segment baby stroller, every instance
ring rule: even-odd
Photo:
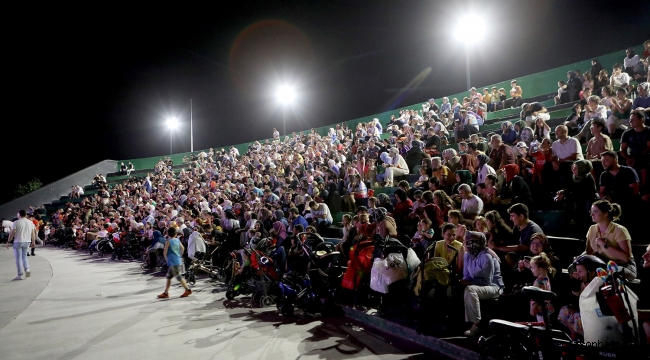
[[[102,257],[106,254],[110,253],[113,254],[115,247],[115,242],[111,237],[107,238],[104,238],[98,241],[96,245],[96,249],[99,256]]]
[[[65,248],[75,247],[76,245],[76,238],[74,230],[71,228],[65,228],[62,232],[58,241],[57,246]]]
[[[302,269],[294,269],[291,277],[286,277],[281,280],[279,285],[282,296],[278,299],[277,306],[284,316],[292,316],[296,306],[308,313],[315,313],[323,310],[321,299],[325,298],[325,309],[329,304],[333,304],[334,298],[340,286],[344,268],[340,267],[340,253],[336,251],[334,245],[326,242],[318,234],[302,233],[298,235],[304,256],[308,258],[307,267]]]
[[[123,242],[125,247],[123,257],[131,261],[138,259],[139,261],[141,258],[141,249],[139,240],[134,232],[128,232],[125,236]]]
[[[277,269],[275,267],[275,262],[270,255],[271,240],[266,238],[259,241],[255,249],[251,249],[250,255],[251,267],[253,271],[253,275],[250,280],[252,285],[253,290],[251,299],[252,303],[258,304],[263,307],[268,307],[275,303],[276,299],[279,294],[278,287],[279,278]]]
[[[457,285],[461,275],[456,273],[456,262],[458,255],[458,249],[447,245],[448,251],[452,251],[454,255],[450,263],[443,257],[432,257],[438,240],[428,247],[424,254],[425,261],[421,262],[413,274],[413,291],[419,306],[420,316],[418,317],[421,321],[418,325],[418,331],[425,331],[425,325],[429,323],[432,316],[442,316],[442,320],[446,325],[451,323],[453,319],[450,318],[450,314],[458,313],[462,313],[462,308],[456,309],[459,311],[450,311],[443,313],[434,310],[442,308],[451,309],[456,305],[462,305],[463,301],[452,301],[456,295]]]
[[[206,272],[210,278],[228,284],[233,276],[233,271],[234,263],[237,262],[236,255],[234,258],[229,253],[222,262],[218,255],[223,251],[222,247],[226,244],[220,243],[209,253],[200,253],[196,255],[196,259],[192,261],[188,269],[189,276],[188,281],[194,284],[196,272],[200,270]]]
[[[384,238],[376,234],[374,241],[375,242],[374,253],[374,259],[371,273],[370,288],[374,291],[373,295],[379,295],[379,303],[377,307],[378,316],[383,316],[388,308],[404,308],[409,297],[404,295],[409,293],[409,288],[410,282],[409,275],[416,269],[420,262],[413,250],[405,247],[399,240],[388,237]]]
[[[241,262],[238,258],[238,252],[231,252],[230,256],[233,260],[231,280],[228,285],[228,289],[225,295],[228,300],[232,300],[239,295],[247,295],[251,293],[254,285],[251,280],[252,274],[250,255],[251,251],[250,249],[243,249],[241,252]]]

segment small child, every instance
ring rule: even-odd
[[[414,194],[415,201],[413,203],[412,210],[410,216],[411,217],[413,218],[417,216],[417,209],[426,206],[426,203],[422,197],[422,193],[423,194],[421,190],[417,190]]]
[[[485,196],[484,202],[493,203],[498,199],[498,195],[496,187],[498,183],[498,178],[494,174],[490,174],[486,176],[485,184],[485,189],[483,192],[484,198]]]
[[[414,250],[418,257],[423,261],[425,251],[429,247],[429,243],[434,236],[434,232],[431,228],[432,221],[426,218],[419,221],[417,226],[418,230],[413,237],[411,246]]]
[[[532,181],[533,185],[537,181],[542,186],[542,171],[545,163],[551,160],[552,153],[551,148],[551,140],[545,137],[542,141],[539,149],[534,149],[531,153],[532,158],[534,163]]]
[[[419,172],[420,176],[418,180],[415,182],[414,187],[418,188],[422,187],[428,183],[429,178],[427,174],[427,168],[423,166],[419,168]]]
[[[549,275],[553,277],[555,270],[552,266],[551,261],[545,253],[541,253],[540,255],[533,257],[530,261],[530,270],[536,278],[532,286],[548,291],[551,291],[551,287]],[[544,322],[544,319],[542,309],[542,305],[535,302],[536,301],[530,300],[530,312],[531,316],[536,316],[538,322]],[[552,304],[548,300],[544,306],[545,306],[549,314],[554,312]]]

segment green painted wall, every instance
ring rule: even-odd
[[[591,70],[591,58],[576,63],[517,78],[518,85],[522,87],[524,98],[542,95],[557,91],[557,81],[566,80],[566,72],[577,69],[583,72]],[[349,128],[354,129],[361,122],[367,123],[377,117],[382,124],[388,123],[391,115],[398,114],[399,110],[413,109],[421,110],[426,98],[420,103],[372,115],[351,120],[345,122]],[[154,168],[157,162],[168,155],[153,157],[118,161],[118,171],[120,162],[132,162],[136,169],[143,169]],[[622,63],[625,51],[621,50],[616,52],[598,57],[602,65],[611,74],[612,65],[616,63]],[[498,88],[503,87],[508,94],[511,78],[499,83],[477,87],[481,92],[484,87],[490,88],[494,86]],[[175,164],[181,164],[183,157],[192,154],[188,152],[171,155]],[[233,146],[241,153],[245,153],[252,142],[241,143]],[[498,112],[492,113],[489,118],[500,117],[517,110],[507,109]],[[315,128],[320,135],[324,135],[336,124]],[[469,91],[447,96],[450,100],[456,97],[460,102],[464,96],[469,96]],[[225,148],[227,150],[232,145],[213,147],[217,149]],[[636,47],[637,53],[643,52],[642,46]],[[435,100],[438,105],[442,105],[442,98]],[[195,155],[204,150],[194,151]]]

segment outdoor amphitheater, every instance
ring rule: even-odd
[[[0,357],[7,359],[140,358],[195,356],[202,358],[339,358],[544,359],[648,358],[650,335],[650,249],[645,221],[650,215],[650,183],[650,88],[648,68],[650,41],[633,47],[538,72],[435,98],[426,97],[414,104],[354,119],[288,133],[268,127],[269,137],[238,144],[222,142],[196,151],[98,162],[0,206],[3,221],[1,263]],[[294,95],[285,87],[280,100]]]

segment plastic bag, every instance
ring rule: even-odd
[[[377,258],[373,263],[371,271],[371,279],[370,286],[372,290],[385,294],[389,291],[389,285],[400,280],[406,279],[408,276],[408,270],[402,254],[396,253],[390,253],[386,259]]]
[[[421,262],[414,250],[411,248],[409,248],[407,253],[407,257],[406,261],[409,277],[415,271],[420,264]]]
[[[603,285],[603,280],[598,277],[593,279],[581,294],[579,300],[580,314],[584,331],[584,338],[585,342],[617,342],[622,343],[624,340],[623,325],[618,322],[615,316],[609,316],[603,315],[596,295],[600,290]],[[624,289],[628,294],[631,307],[631,313],[637,314],[637,303],[638,299],[637,295],[628,288]],[[629,320],[627,324],[632,328],[635,320]],[[625,305],[630,311],[626,302]]]

